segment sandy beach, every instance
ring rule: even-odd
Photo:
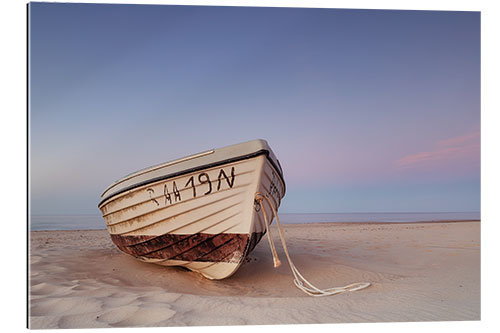
[[[29,328],[72,328],[270,324],[288,324],[480,320],[480,221],[463,222],[415,223],[330,223],[284,225],[289,251],[297,267],[306,278],[320,288],[340,286],[356,282],[371,282],[372,286],[364,290],[325,297],[311,297],[296,288],[274,225],[274,235],[282,266],[273,269],[271,253],[266,239],[262,239],[243,266],[230,278],[220,281],[210,281],[198,274],[179,268],[164,267],[140,262],[120,252],[112,243],[107,230],[63,231],[34,231],[30,233],[29,278]]]

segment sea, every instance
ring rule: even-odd
[[[455,221],[462,220],[480,220],[480,212],[421,212],[417,213],[324,213],[302,214],[279,213],[280,221],[284,224],[318,223],[335,222],[355,223],[378,222],[399,223],[420,222]],[[101,215],[31,215],[29,223],[29,230],[33,231],[48,230],[77,230],[104,229],[106,228],[104,220]]]

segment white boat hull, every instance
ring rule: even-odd
[[[277,209],[284,194],[285,186],[276,169],[264,153],[256,156],[207,168],[138,186],[109,197],[99,205],[113,242],[124,252],[146,262],[169,266],[181,266],[200,273],[209,279],[222,279],[232,275],[259,241],[266,230],[260,206],[255,203],[255,193],[259,192],[271,196]],[[271,211],[266,210],[267,216],[272,216]]]

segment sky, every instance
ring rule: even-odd
[[[480,12],[471,12],[223,7],[31,3],[29,15],[29,140],[31,213],[36,215],[97,214],[101,193],[110,183],[133,171],[198,152],[258,138],[266,139],[281,162],[288,190],[279,211],[285,213],[396,212],[448,212],[480,210]]]

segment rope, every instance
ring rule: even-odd
[[[311,284],[308,280],[304,278],[293,263],[289,255],[283,231],[275,208],[268,196],[257,192],[255,195],[255,199],[260,205],[264,217],[268,239],[273,257],[274,267],[278,267],[280,265],[280,261],[278,257],[270,231],[267,215],[263,203],[264,199],[271,209],[273,215],[276,219],[281,241],[291,270],[294,276],[294,282],[295,286],[310,296],[326,296],[333,295],[349,291],[354,291],[363,289],[371,285],[370,283],[355,283],[342,287],[336,287],[324,289],[320,289]]]

